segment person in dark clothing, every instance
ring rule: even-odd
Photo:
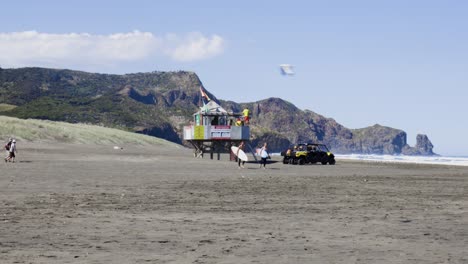
[[[13,139],[10,146],[9,153],[9,155],[6,159],[5,157],[5,162],[15,162],[15,153],[17,152],[16,147],[16,141],[17,140]]]
[[[10,154],[10,149],[12,142],[12,138],[9,138],[8,142],[5,144],[4,149],[6,150],[7,154],[6,158],[5,156],[5,161],[7,160]]]

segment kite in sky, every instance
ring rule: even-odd
[[[284,75],[288,75],[290,76],[295,74],[295,72],[293,70],[294,66],[293,66],[289,64],[282,64],[278,65],[280,66],[281,73]]]

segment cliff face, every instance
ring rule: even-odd
[[[359,129],[349,129],[337,123],[334,119],[328,118],[308,110],[303,111],[299,109],[292,104],[279,98],[271,98],[253,103],[244,103],[240,104],[229,101],[221,101],[225,108],[239,113],[245,107],[251,109],[252,117],[252,122],[251,127],[254,132],[254,144],[265,141],[269,142],[277,150],[283,150],[293,143],[312,141],[326,144],[330,147],[337,153],[389,154],[422,155],[433,155],[432,150],[432,144],[426,142],[427,136],[421,139],[420,147],[411,147],[407,145],[407,133],[401,130],[383,126],[377,124],[373,126]],[[425,151],[416,151],[415,148],[423,148]],[[279,134],[272,139],[272,135]]]
[[[38,68],[0,69],[0,103],[13,106],[2,108],[0,114],[24,118],[35,118],[71,122],[85,122],[114,127],[164,138],[177,143],[182,143],[182,126],[188,124],[192,119],[192,114],[198,110],[201,103],[200,88],[202,84],[195,73],[187,72],[157,72],[120,75],[97,74],[75,71]],[[208,96],[222,105],[225,109],[240,113],[244,107],[250,108],[252,115],[251,129],[253,146],[265,141],[269,142],[270,148],[275,151],[281,150],[293,143],[311,141],[327,144],[335,153],[369,153],[386,154],[433,155],[431,141],[424,135],[418,135],[416,147],[407,146],[405,131],[378,125],[360,129],[348,129],[335,121],[308,110],[302,111],[292,104],[279,98],[270,98],[256,102],[240,103],[219,100],[212,94],[207,91]]]

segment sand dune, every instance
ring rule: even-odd
[[[113,144],[162,145],[176,147],[180,147],[179,145],[159,138],[138,134],[117,129],[87,124],[75,124],[45,120],[27,119],[21,119],[3,116],[0,116],[0,138],[6,140],[10,137],[23,141],[31,142],[58,143],[98,144],[100,145]]]

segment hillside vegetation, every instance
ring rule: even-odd
[[[3,116],[0,116],[0,136],[4,141],[11,137],[24,141],[37,142],[53,142],[68,143],[89,144],[112,145],[110,144],[120,145],[127,144],[150,145],[163,145],[175,147],[180,147],[180,145],[158,138],[126,131],[93,125],[81,124],[75,124],[44,120],[26,119],[21,119]]]
[[[183,144],[183,126],[190,123],[202,104],[200,89],[203,85],[195,73],[186,71],[138,73],[120,75],[89,73],[79,71],[39,68],[0,69],[0,115],[26,119],[36,119],[75,123],[93,124],[152,136],[165,139],[175,143]],[[335,121],[312,111],[299,109],[295,105],[280,98],[269,98],[255,102],[239,103],[217,99],[215,95],[204,89],[210,99],[220,103],[227,111],[240,112],[246,107],[251,110],[251,144],[258,145],[268,141],[270,151],[280,151],[292,144],[310,141],[327,144],[335,153],[359,153],[432,155],[432,144],[426,135],[417,135],[417,148],[407,145],[406,134],[403,130],[377,125],[360,129],[349,129]],[[59,130],[58,139],[66,141],[73,135]],[[80,135],[72,140],[79,140]]]

